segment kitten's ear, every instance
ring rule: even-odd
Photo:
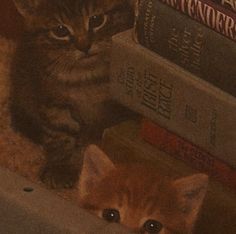
[[[86,148],[86,149],[84,153],[84,159],[80,177],[79,182],[79,191],[80,197],[82,197],[93,190],[95,184],[97,183],[106,176],[109,172],[110,171],[115,169],[115,166],[105,153],[96,146],[95,145],[91,145]]]
[[[33,15],[35,15],[39,7],[43,1],[44,0],[13,0],[18,11],[23,17],[27,18]]]
[[[194,175],[182,178],[175,180],[173,184],[177,193],[177,196],[179,204],[180,204],[181,212],[185,215],[187,223],[190,229],[192,228],[196,220],[206,193],[208,184],[208,176],[204,174],[196,174]]]

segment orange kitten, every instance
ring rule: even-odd
[[[138,164],[124,165],[124,164],[116,166],[111,162],[107,155],[94,145],[90,145],[85,151],[83,167],[79,183],[79,195],[81,206],[98,216],[110,222],[117,222],[127,227],[132,231],[140,233],[180,234],[193,233],[193,228],[207,189],[208,177],[203,174],[198,174],[178,179],[172,179],[159,174],[154,168]]]

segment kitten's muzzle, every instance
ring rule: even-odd
[[[91,47],[92,47],[92,43],[91,41],[88,37],[84,37],[82,38],[74,39],[73,42],[76,48],[77,49],[82,52],[86,54],[86,55],[88,54]]]
[[[98,59],[98,54],[89,54],[89,51],[88,54],[87,54],[83,56],[81,56],[79,63],[81,67],[86,67],[88,68],[96,66]]]

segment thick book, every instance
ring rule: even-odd
[[[131,30],[114,36],[111,61],[111,93],[114,99],[133,110],[141,114],[157,123],[163,127],[195,144],[235,168],[236,166],[236,98],[221,90],[160,56],[136,43],[132,39]]]
[[[165,4],[184,14],[201,23],[234,41],[236,41],[236,15],[231,11],[218,4],[211,0],[152,0],[148,1],[142,0],[140,2],[141,12],[143,7],[148,8],[153,7],[150,5],[156,4],[156,1],[160,1]]]
[[[232,10],[230,11],[236,12],[236,0],[210,0],[216,3],[221,5],[227,9]]]
[[[230,187],[236,191],[236,170],[226,163],[220,160],[188,141],[182,138],[155,123],[154,124],[151,120],[145,119],[142,121],[141,136],[142,138],[149,143],[156,146],[159,149],[165,152],[174,157],[183,161],[187,164],[194,168],[206,173],[222,183]]]
[[[188,16],[177,11],[171,7],[165,4],[160,0],[141,0],[140,4],[137,11],[135,31],[135,37],[138,42],[144,46],[184,68],[189,71],[229,93],[234,96],[236,96],[236,68],[235,64],[236,58],[236,45],[235,41],[229,39],[193,19]],[[228,23],[224,25],[230,25],[229,21]],[[235,25],[231,26],[236,29]],[[236,32],[232,33],[236,36]]]
[[[158,172],[172,176],[184,176],[198,172],[181,161],[174,158],[166,153],[161,151],[149,144],[143,141],[140,136],[140,122],[128,121],[105,130],[102,142],[103,149],[107,152],[114,162],[139,162],[148,161],[153,164]],[[230,189],[220,183],[218,183],[210,177],[210,181],[208,190],[201,214],[200,218],[196,226],[196,230],[195,234],[236,234],[236,229],[235,221],[236,217],[236,196],[233,190]]]

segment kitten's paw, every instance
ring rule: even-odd
[[[46,166],[41,172],[40,178],[44,184],[45,183],[49,188],[55,189],[68,188],[72,188],[76,182],[78,178],[78,171],[77,169],[70,165],[59,164],[57,165],[46,165]]]

